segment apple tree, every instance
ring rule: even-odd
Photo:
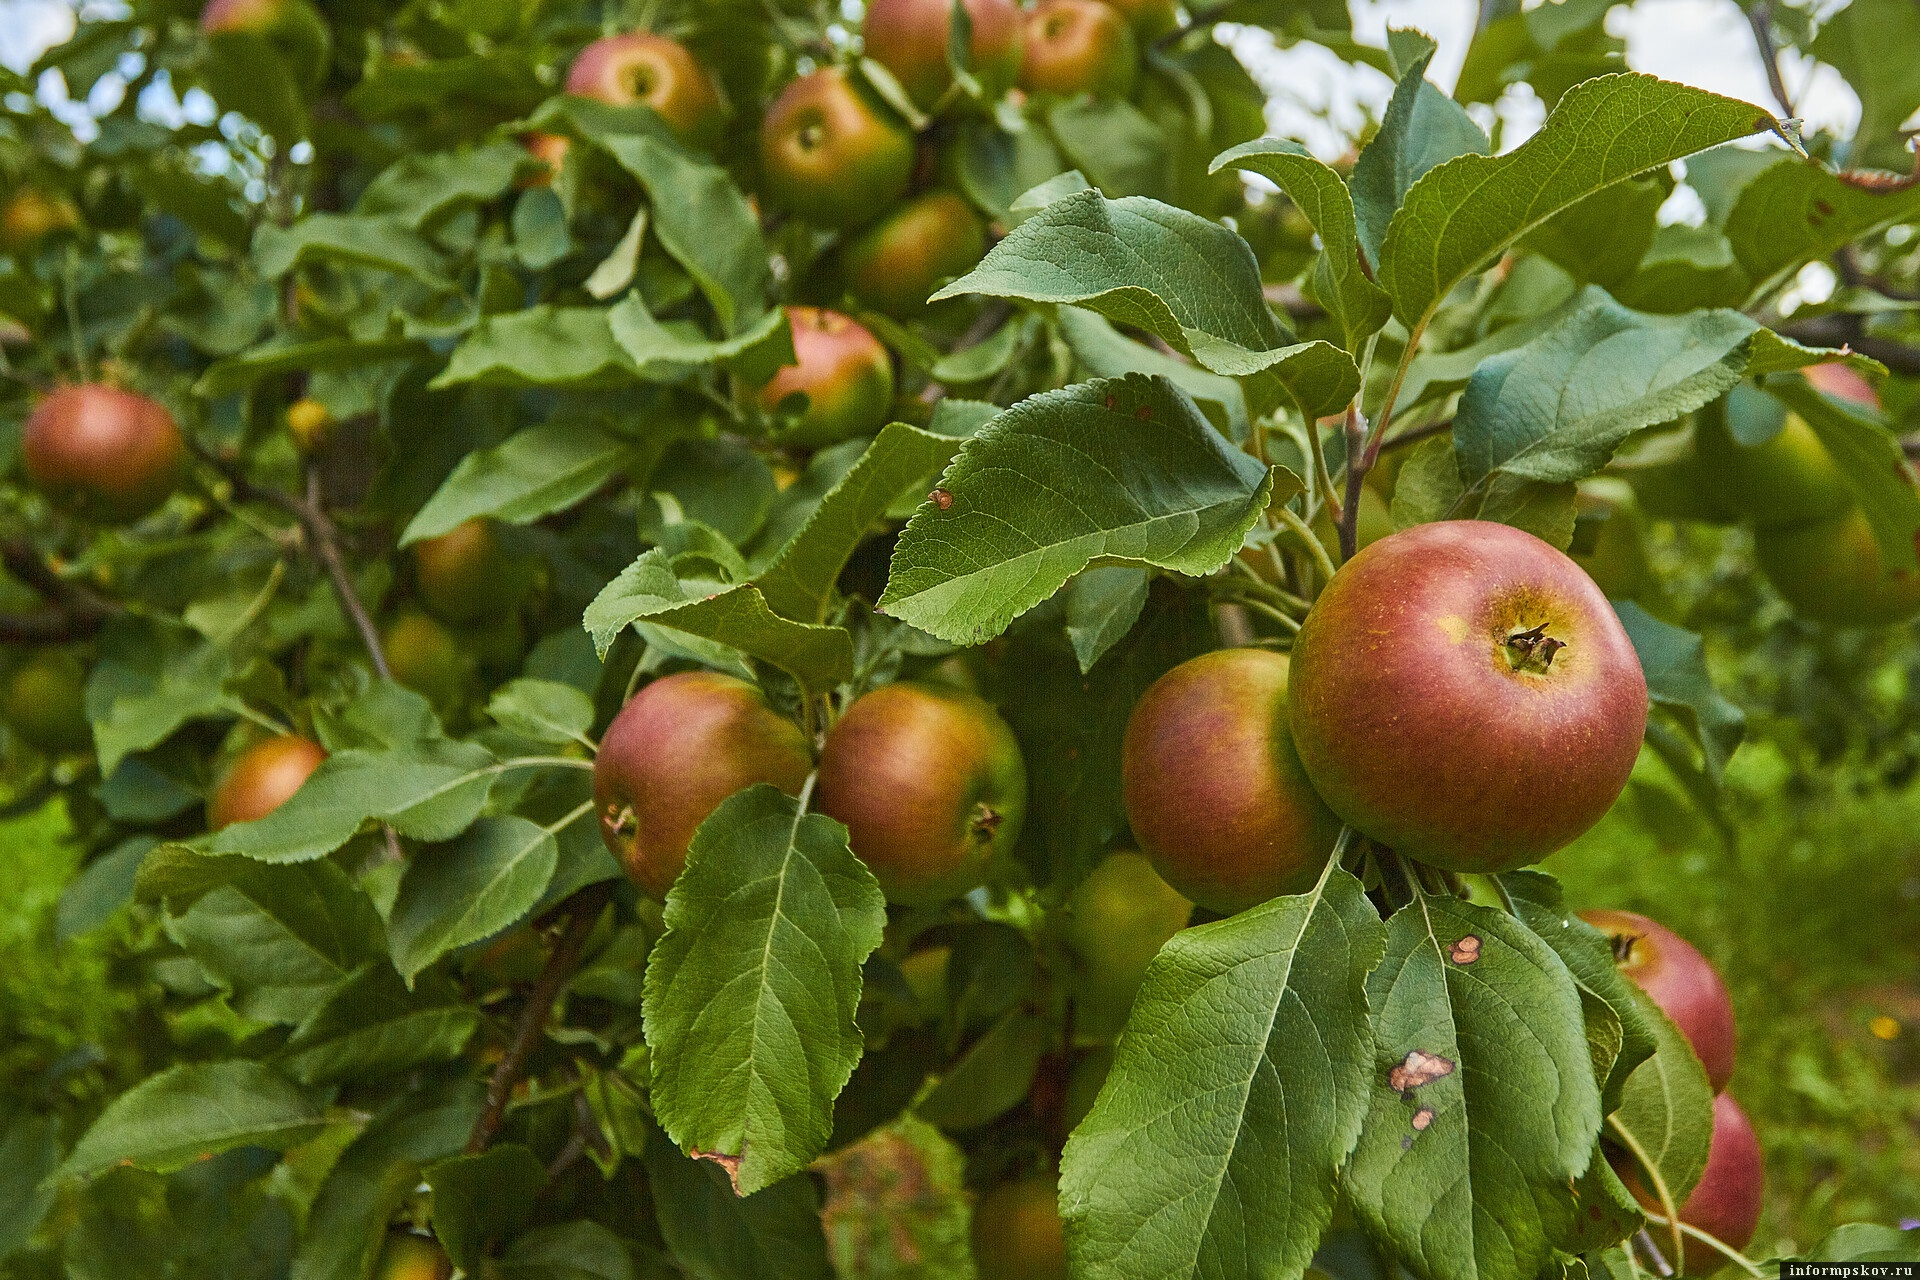
[[[24,76],[0,71],[0,552],[7,808],[61,805],[87,860],[60,907],[76,932],[122,922],[118,963],[142,994],[124,1054],[52,1064],[0,1112],[0,1264],[23,1276],[971,1277],[1596,1280],[1741,1268],[1763,1203],[1759,1142],[1726,1086],[1736,1046],[1725,986],[1688,942],[1645,916],[1573,912],[1538,862],[1594,825],[1652,757],[1710,814],[1743,729],[1645,550],[1649,520],[1745,524],[1769,588],[1820,627],[1886,626],[1920,614],[1920,500],[1893,426],[1915,399],[1912,230],[1920,215],[1901,126],[1920,102],[1911,5],[1861,0],[1827,19],[1756,5],[1757,52],[1798,45],[1844,73],[1864,103],[1855,137],[1803,136],[1785,99],[1763,107],[1628,70],[1605,3],[1487,4],[1452,97],[1427,79],[1434,41],[1405,29],[1372,48],[1323,0],[529,0],[136,0],[85,19]],[[1259,29],[1391,78],[1391,99],[1357,151],[1332,163],[1264,127],[1265,92],[1233,51]],[[1828,1260],[1914,1258],[1914,1232],[1855,1223],[1814,1247]],[[96,109],[78,133],[34,92],[52,74]],[[1543,105],[1537,132],[1501,137],[1506,94]],[[1794,310],[1822,268],[1843,287]]]

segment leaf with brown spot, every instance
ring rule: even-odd
[[[1452,1074],[1456,1064],[1448,1058],[1418,1050],[1408,1052],[1402,1063],[1393,1067],[1388,1074],[1389,1086],[1402,1094]]]

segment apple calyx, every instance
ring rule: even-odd
[[[1532,628],[1510,634],[1505,641],[1511,668],[1516,671],[1524,670],[1544,673],[1550,669],[1554,655],[1567,643],[1546,634],[1547,624],[1542,623]]]
[[[1609,942],[1616,965],[1624,965],[1632,959],[1634,948],[1639,939],[1636,935],[1622,932],[1611,936]]]
[[[982,844],[991,843],[1005,816],[983,802],[976,803],[974,817],[969,827]]]

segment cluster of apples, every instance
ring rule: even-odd
[[[1703,414],[1695,424],[1691,452],[1623,470],[1650,515],[1724,523],[1745,520],[1754,530],[1756,554],[1762,571],[1797,614],[1812,621],[1833,625],[1872,626],[1904,621],[1920,613],[1920,574],[1887,565],[1850,483],[1812,425],[1762,393],[1743,385],[1730,393],[1723,410]],[[1813,388],[1835,399],[1877,412],[1881,402],[1871,385],[1845,364],[1825,364],[1804,371]],[[1773,430],[1762,443],[1751,445],[1738,440],[1729,423],[1741,417]]]

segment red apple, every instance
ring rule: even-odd
[[[566,79],[566,92],[621,106],[644,104],[661,116],[681,139],[702,146],[714,141],[725,120],[725,107],[716,83],[690,52],[676,40],[644,32],[634,32],[601,38],[584,47],[576,57]]]
[[[1714,1098],[1712,1135],[1707,1163],[1698,1183],[1679,1207],[1678,1219],[1738,1250],[1744,1248],[1753,1237],[1763,1206],[1764,1170],[1761,1149],[1749,1119],[1730,1095],[1722,1093]],[[1726,1256],[1702,1242],[1687,1237],[1679,1270],[1683,1275],[1706,1276],[1727,1265]],[[1641,1182],[1638,1172],[1621,1160],[1623,1180],[1641,1205],[1656,1215],[1663,1212],[1657,1196]],[[1671,1237],[1662,1227],[1649,1228],[1655,1242],[1665,1244]]]
[[[1582,919],[1609,936],[1619,970],[1635,982],[1682,1032],[1705,1067],[1714,1091],[1724,1090],[1735,1068],[1737,1035],[1731,998],[1719,974],[1700,952],[1673,931],[1643,915],[1619,910],[1593,910],[1580,913]]]
[[[1340,570],[1316,602],[1295,641],[1290,696],[1292,729],[1307,775],[1335,813],[1373,839],[1421,861],[1459,872],[1497,872],[1537,861],[1592,827],[1621,793],[1638,754],[1649,710],[1646,682],[1632,644],[1601,591],[1571,559],[1531,534],[1489,521],[1443,521],[1405,529],[1362,550]]]
[[[932,108],[952,83],[947,50],[952,14],[952,0],[870,0],[863,29],[866,53],[888,68],[921,108]],[[972,26],[970,71],[991,94],[1011,85],[1021,61],[1022,15],[1013,0],[962,0]]]
[[[1101,96],[1125,97],[1131,92],[1138,69],[1139,52],[1132,27],[1118,10],[1100,0],[1041,0],[1026,16],[1019,84],[1026,90],[1066,96],[1089,93]]]
[[[1015,845],[1026,807],[1027,781],[1024,761],[1012,731],[988,703],[972,694],[946,686],[902,682],[875,689],[852,703],[828,733],[821,755],[814,807],[848,826],[852,850],[873,870],[889,900],[909,906],[939,902],[980,886],[994,855]]]
[[[260,741],[240,753],[207,800],[207,819],[209,828],[215,831],[236,823],[256,821],[274,811],[299,789],[329,754],[319,743],[297,735],[283,735]]]
[[[60,388],[43,399],[30,416],[23,431],[22,454],[28,478],[57,502],[87,517],[115,524],[139,518],[162,504],[179,482],[187,455],[184,440],[171,414],[162,404],[146,396],[96,383]]]
[[[911,132],[841,67],[821,69],[791,82],[767,110],[759,138],[765,193],[776,203],[817,226],[844,229],[867,224],[889,209],[906,192],[915,159]]]
[[[1215,911],[1231,913],[1310,886],[1335,843],[1340,823],[1313,790],[1294,748],[1288,713],[1289,660],[1266,649],[1223,649],[1197,657],[1173,668],[1147,689],[1133,709],[1122,742],[1122,796],[1134,835],[1164,881],[1187,897]]]
[[[848,291],[862,303],[894,317],[909,318],[922,312],[930,295],[944,283],[971,270],[986,253],[986,229],[982,218],[959,196],[947,191],[935,191],[909,202],[855,240],[845,251],[844,270]]]
[[[415,543],[412,548],[416,584],[420,598],[431,613],[448,622],[461,624],[516,614],[532,582],[527,563],[505,546],[495,523],[485,518],[472,518],[441,535]]]
[[[894,375],[888,351],[868,329],[840,313],[809,307],[789,307],[788,312],[797,363],[781,368],[759,393],[760,404],[771,414],[790,396],[806,395],[806,409],[780,433],[782,442],[813,449],[876,432],[888,419],[894,395]]]
[[[982,1280],[1067,1280],[1068,1271],[1063,1222],[1059,1214],[1057,1184],[1052,1177],[1035,1176],[1001,1184],[983,1195],[974,1210],[972,1226],[973,1252]]]
[[[524,134],[519,139],[521,145],[540,166],[538,170],[525,175],[515,183],[520,189],[527,189],[549,185],[560,172],[572,142],[567,136],[543,132]]]
[[[665,676],[646,685],[620,710],[603,736],[594,766],[594,796],[603,839],[635,883],[657,898],[664,898],[685,864],[688,846],[701,823],[730,795],[756,783],[769,783],[797,795],[813,766],[808,741],[796,723],[774,710],[757,686],[720,673],[697,671]]]

